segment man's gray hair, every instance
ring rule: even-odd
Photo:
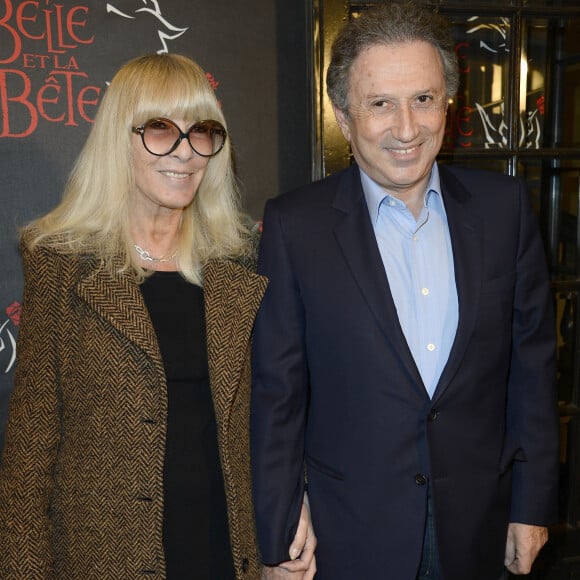
[[[442,62],[445,80],[447,98],[455,97],[459,83],[459,72],[454,42],[448,20],[412,2],[391,3],[374,7],[364,12],[357,18],[351,18],[339,33],[332,46],[331,61],[326,76],[327,93],[333,105],[348,114],[348,99],[350,70],[357,57],[365,50],[376,45],[384,45],[388,46],[417,41],[427,42],[436,48]]]

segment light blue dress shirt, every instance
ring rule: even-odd
[[[436,163],[432,170],[421,213],[417,221],[403,201],[389,194],[360,169],[362,185],[378,245],[389,283],[401,327],[428,394],[432,397],[450,352],[456,333],[458,321],[458,302],[454,271],[453,256],[446,212],[441,194],[438,169]]]

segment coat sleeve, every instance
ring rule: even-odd
[[[265,211],[257,272],[268,277],[269,285],[256,320],[253,345],[253,375],[251,421],[251,451],[258,539],[264,563],[272,566],[289,559],[289,546],[294,536],[299,518],[304,489],[303,467],[305,422],[308,387],[308,372],[305,345],[305,318],[298,285],[293,268],[281,219],[274,202],[268,202]]]
[[[59,407],[57,395],[58,375],[55,344],[57,337],[57,297],[59,292],[58,275],[49,252],[38,248],[32,254],[23,246],[24,290],[21,320],[17,342],[17,358],[14,389],[11,395],[0,474],[0,577],[4,580],[36,580],[52,578],[52,560],[49,540],[50,528],[49,515],[53,472],[59,440]]]
[[[520,223],[513,314],[512,353],[508,386],[507,419],[508,438],[517,450],[513,466],[511,521],[537,525],[548,525],[555,522],[557,518],[559,424],[555,383],[556,371],[556,343],[552,296],[549,284],[544,251],[536,220],[522,183],[520,189]]]

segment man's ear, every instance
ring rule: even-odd
[[[345,139],[350,143],[350,130],[348,113],[334,105],[333,104],[333,109],[335,116],[337,122]]]

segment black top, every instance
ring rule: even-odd
[[[168,418],[164,473],[164,516],[163,539],[168,580],[223,580],[234,579],[223,479],[219,457],[215,416],[209,383],[203,291],[200,287],[189,283],[177,272],[156,272],[141,285],[141,290],[157,335],[166,375],[168,392]]]

